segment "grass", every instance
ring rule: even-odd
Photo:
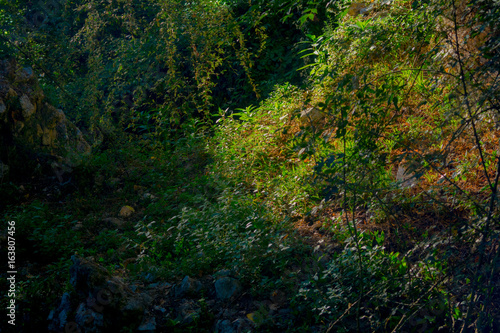
[[[9,207],[4,219],[18,221],[19,258],[27,261],[34,253],[36,261],[21,272],[20,299],[27,306],[36,301],[52,308],[68,285],[69,257],[75,253],[94,259],[115,274],[146,283],[179,280],[186,275],[204,277],[226,268],[232,270],[256,299],[264,299],[277,290],[287,294],[297,332],[316,329],[324,332],[381,331],[436,331],[445,326],[455,331],[473,324],[478,331],[490,329],[498,322],[497,287],[498,210],[496,206],[498,132],[487,110],[481,88],[472,78],[466,83],[472,91],[466,93],[456,79],[471,58],[449,67],[454,58],[439,53],[455,45],[442,37],[452,30],[441,25],[432,7],[411,8],[417,4],[401,0],[388,4],[376,1],[365,16],[350,14],[341,18],[313,48],[318,56],[307,89],[285,84],[276,87],[270,97],[253,107],[216,114],[214,124],[196,120],[184,122],[180,135],[129,136],[130,142],[118,139],[75,171],[72,188],[60,189],[57,184],[24,197],[23,204]],[[278,328],[265,307],[252,312],[253,321],[262,331],[293,330],[290,326]],[[125,204],[136,210],[122,228],[114,228],[102,220],[116,216]],[[320,121],[301,121],[300,111],[315,105],[322,113]],[[401,167],[415,178],[409,187],[396,175]],[[206,319],[197,329],[209,329],[214,317],[206,313]],[[481,75],[472,67],[467,76]],[[43,319],[44,314],[26,310]]]

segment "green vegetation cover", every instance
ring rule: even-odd
[[[15,296],[1,295],[4,310],[15,299],[16,327],[4,315],[0,325],[6,332],[91,331],[224,332],[493,332],[500,327],[500,304],[498,183],[500,175],[499,3],[486,0],[263,1],[101,0],[0,1],[0,59],[32,68],[45,97],[80,129],[93,151],[82,163],[62,173],[42,166],[34,157],[26,168],[3,168],[16,163],[19,150],[2,134],[0,185],[2,279],[8,279],[8,252],[15,237]],[[80,267],[109,276],[125,295],[147,295],[146,290],[161,290],[117,324],[112,317],[120,318],[129,305],[121,307],[110,301],[86,320],[79,311],[100,284],[90,278],[85,288],[78,283]],[[8,124],[17,101],[0,99],[0,114]],[[222,296],[223,284],[235,293]],[[10,233],[9,222],[15,220],[15,235]]]

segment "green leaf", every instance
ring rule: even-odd
[[[300,24],[303,25],[307,20],[311,20],[311,22],[314,18],[314,14],[306,14],[302,16],[299,20]]]

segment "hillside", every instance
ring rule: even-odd
[[[496,332],[500,326],[499,222],[498,193],[500,174],[499,4],[493,1],[469,0],[276,1],[84,0],[33,3],[20,0],[0,2],[0,212],[3,220],[0,236],[4,269],[0,274],[9,287],[0,300],[8,315],[1,321],[0,332]]]

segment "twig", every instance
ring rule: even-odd
[[[353,307],[359,303],[363,297],[368,295],[376,288],[372,287],[366,294],[361,296],[353,303],[348,305],[348,307],[344,312],[335,322],[331,323],[325,333],[329,333],[334,326],[343,319],[343,318],[350,310]]]
[[[392,331],[392,333],[396,332],[401,327],[414,315],[424,306],[422,305],[407,318],[406,314],[402,316],[402,317],[396,326]],[[445,276],[439,280],[429,288],[429,290],[421,295],[415,302],[413,302],[411,306],[413,306],[417,304],[426,296],[440,283],[447,277]]]

